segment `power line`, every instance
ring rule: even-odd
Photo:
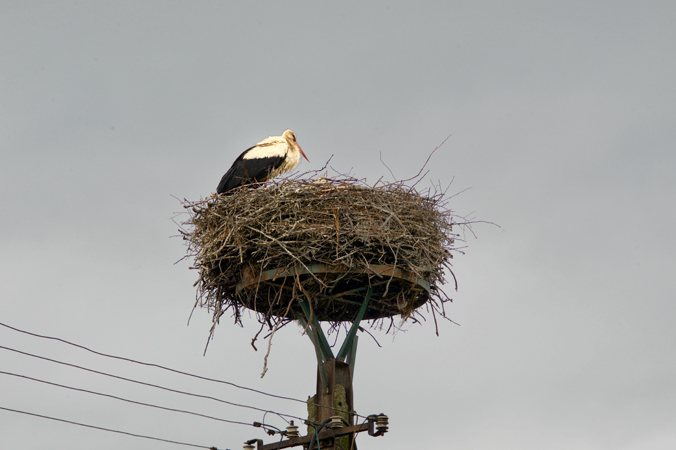
[[[275,394],[244,386],[225,380],[212,378],[172,368],[158,364],[137,360],[130,358],[101,352],[80,344],[58,337],[40,334],[22,329],[0,322],[0,325],[11,330],[38,338],[57,341],[86,351],[100,356],[132,363],[149,367],[157,368],[174,373],[198,379],[227,385],[274,398],[298,402],[307,405],[307,401],[292,397]],[[285,416],[297,419],[300,419],[294,416],[283,414],[279,414],[272,411],[268,411],[281,416]],[[357,413],[356,411],[351,411],[354,415],[365,419],[367,417]],[[314,406],[321,406],[315,402]]]
[[[10,329],[14,331],[35,337],[57,341],[89,352],[101,356],[146,366],[153,367],[202,380],[225,384],[237,388],[280,399],[298,402],[306,404],[306,401],[291,397],[269,393],[257,389],[239,385],[229,381],[207,377],[172,368],[155,363],[151,363],[120,356],[105,353],[92,349],[81,344],[76,343],[60,338],[36,333],[28,331],[0,322],[0,326]]]
[[[149,403],[133,400],[126,398],[91,390],[61,384],[21,374],[3,371],[0,370],[0,374],[12,376],[49,385],[67,389],[91,394],[149,407],[155,408],[168,411],[182,413],[227,423],[249,426],[255,426],[251,423],[220,418],[204,414],[191,411],[174,408],[166,407]]]
[[[85,367],[75,364],[65,362],[4,346],[0,345],[0,349],[6,350],[39,359],[97,374],[138,384],[193,397],[208,399],[233,406],[249,409],[261,412],[274,414],[284,419],[286,417],[299,420],[303,422],[307,420],[297,416],[286,414],[249,405],[232,402],[211,396],[201,394],[197,394],[167,387],[137,380]]]
[[[201,445],[178,441],[162,438],[134,433],[125,431],[88,424],[78,422],[44,415],[0,406],[0,410],[3,410],[26,415],[47,419],[79,426],[89,428],[121,434],[134,437],[152,440],[186,446],[197,448],[205,448],[211,450],[218,450],[217,447]]]

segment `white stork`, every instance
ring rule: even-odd
[[[242,153],[235,161],[231,167],[222,178],[217,188],[217,194],[225,193],[240,186],[258,182],[264,182],[293,169],[299,164],[301,156],[309,161],[306,155],[296,141],[295,133],[288,128],[279,136],[271,136],[259,142]]]

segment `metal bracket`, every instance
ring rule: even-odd
[[[325,363],[332,359],[347,363],[350,367],[351,374],[354,374],[354,366],[356,358],[356,351],[358,340],[356,334],[359,328],[359,324],[366,314],[373,290],[369,287],[353,322],[336,357],[334,355],[326,336],[319,322],[313,312],[309,300],[305,299],[298,302],[304,314],[297,314],[297,318],[305,329],[308,336],[313,344],[318,364],[319,374],[322,386],[327,386],[328,377],[325,368]]]
[[[355,318],[335,359],[345,362],[347,355],[353,351],[356,351],[356,332],[358,331],[359,325],[365,314],[368,308],[368,306],[372,293],[371,287],[369,288],[361,305],[356,317]]]
[[[309,301],[306,299],[299,302],[304,315],[298,314],[297,317],[299,321],[304,328],[313,345],[317,359],[319,376],[322,386],[327,386],[328,378],[325,368],[325,362],[333,358],[333,353],[322,329],[316,317],[312,312]]]
[[[315,345],[318,351],[318,356],[321,356],[321,361],[322,363],[334,357],[333,353],[319,322],[314,314],[313,314],[308,300],[299,301],[305,317],[298,316],[302,319],[301,321],[308,333],[308,335]]]

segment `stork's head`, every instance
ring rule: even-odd
[[[301,156],[302,155],[308,162],[309,160],[304,152],[297,142],[295,134],[292,130],[288,129],[284,131],[282,135],[291,147],[295,149],[300,152]]]

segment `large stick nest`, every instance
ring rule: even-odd
[[[353,321],[366,295],[370,292],[370,302],[364,318],[376,321],[396,316],[425,318],[419,307],[435,315],[446,317],[443,304],[451,300],[442,290],[447,273],[453,276],[450,263],[454,250],[454,217],[442,192],[421,193],[402,182],[370,186],[358,180],[342,176],[334,179],[313,176],[308,179],[278,179],[260,186],[239,188],[228,195],[212,196],[201,200],[183,202],[191,217],[183,225],[181,232],[188,245],[188,257],[194,258],[194,267],[198,272],[196,305],[212,311],[214,327],[226,310],[231,312],[236,323],[241,323],[242,308],[254,310],[262,326],[277,327],[304,314],[300,304],[305,301],[314,317],[338,327],[342,321]]]

